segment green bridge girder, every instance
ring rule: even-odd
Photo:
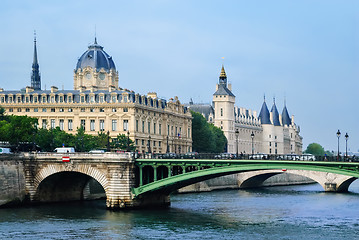
[[[141,195],[157,192],[168,194],[180,188],[202,181],[216,177],[242,172],[251,171],[276,169],[289,170],[305,170],[323,172],[346,175],[352,177],[359,178],[359,162],[335,162],[313,161],[295,161],[273,160],[236,160],[198,159],[136,159],[135,165],[139,168],[139,179],[138,187],[132,189],[135,198]],[[165,167],[167,172],[167,177],[159,179],[157,170],[161,167]],[[144,177],[148,178],[149,174],[154,179],[148,179],[144,185]],[[153,172],[147,172],[147,177],[145,171],[147,167],[147,170],[152,169]],[[175,173],[174,170],[181,170]]]

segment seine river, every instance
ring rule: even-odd
[[[146,239],[303,239],[359,239],[359,181],[355,181],[350,188],[350,193],[342,194],[324,193],[318,184],[283,187],[275,187],[252,190],[231,190],[194,194],[187,194],[173,195],[171,208],[161,210],[140,210],[120,212],[105,211],[105,201],[96,201],[83,203],[57,204],[33,207],[0,209],[0,239]]]

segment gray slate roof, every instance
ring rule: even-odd
[[[279,119],[279,113],[275,104],[274,102],[271,110],[273,119],[273,122],[274,126],[281,126]]]
[[[196,112],[200,113],[204,115],[207,121],[208,121],[209,116],[210,114],[214,115],[214,110],[212,106],[208,104],[188,104],[190,105],[186,105],[189,109],[195,112]]]
[[[262,105],[261,110],[259,115],[260,121],[261,119],[261,124],[271,124],[270,118],[270,114],[265,101],[264,101]]]
[[[287,110],[286,106],[284,106],[282,113],[282,124],[285,125],[289,125],[287,126],[291,125],[292,122]]]
[[[95,38],[95,43],[89,46],[87,51],[84,53],[82,55],[78,60],[77,65],[75,70],[82,69],[89,66],[95,69],[96,68],[98,72],[102,67],[105,71],[109,72],[110,68],[116,70],[116,68],[111,56],[110,56],[104,51],[102,46],[98,45],[96,40]]]
[[[212,95],[227,95],[235,97],[235,96],[225,85],[219,84],[218,86],[218,90]]]

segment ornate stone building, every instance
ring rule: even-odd
[[[278,154],[302,154],[302,137],[299,135],[300,129],[294,122],[294,116],[290,117],[285,103],[281,116],[278,111],[274,100],[270,113],[265,100],[265,98],[259,116],[256,111],[235,106],[235,96],[232,92],[232,85],[227,83],[227,76],[223,66],[222,67],[218,83],[216,86],[216,91],[213,95],[213,100],[212,105],[207,104],[195,104],[191,101],[188,107],[192,110],[201,113],[209,122],[222,129],[227,139],[227,151],[231,153],[236,153],[238,148],[238,153],[251,153]]]
[[[114,138],[119,134],[128,134],[135,143],[139,152],[163,153],[168,152],[184,153],[192,150],[192,139],[191,135],[192,117],[190,112],[180,102],[177,97],[167,100],[158,98],[156,93],[152,92],[145,95],[138,94],[131,90],[120,88],[118,73],[113,60],[97,42],[95,37],[95,43],[90,45],[87,50],[78,60],[74,73],[74,90],[60,90],[53,85],[50,90],[41,90],[39,67],[37,56],[36,38],[34,42],[34,58],[32,67],[31,86],[19,91],[10,91],[0,88],[0,105],[5,108],[7,114],[24,115],[37,118],[39,127],[46,128],[58,128],[74,135],[81,125],[87,134],[95,135],[102,131],[109,132],[110,137]]]

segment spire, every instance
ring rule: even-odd
[[[96,24],[95,26],[95,37],[94,44],[98,45],[96,44],[98,44],[97,41],[97,37],[96,28]]]
[[[219,80],[219,84],[222,85],[227,86],[227,78],[225,70],[223,65],[222,64],[221,74],[220,72]]]
[[[41,80],[40,76],[38,60],[37,55],[37,50],[36,41],[37,43],[36,36],[36,31],[34,31],[34,53],[32,66],[31,83],[31,87],[35,90],[41,90]]]
[[[282,122],[283,126],[285,125],[290,126],[292,122],[290,117],[289,116],[288,111],[286,105],[286,99],[284,99],[284,107],[282,113]]]
[[[34,31],[34,48],[33,63],[33,68],[34,66],[34,65],[38,65],[37,53],[36,40],[36,31]]]
[[[225,70],[223,64],[222,67],[220,75],[220,78],[227,78]]]
[[[265,99],[265,95],[264,98],[264,102],[263,102],[259,116],[260,120],[261,118],[261,123],[264,124],[271,124],[269,111],[266,104]]]
[[[271,111],[273,119],[273,125],[276,126],[281,126],[280,123],[279,119],[279,115],[275,102],[275,98],[273,98],[273,102],[274,100],[273,105]]]

